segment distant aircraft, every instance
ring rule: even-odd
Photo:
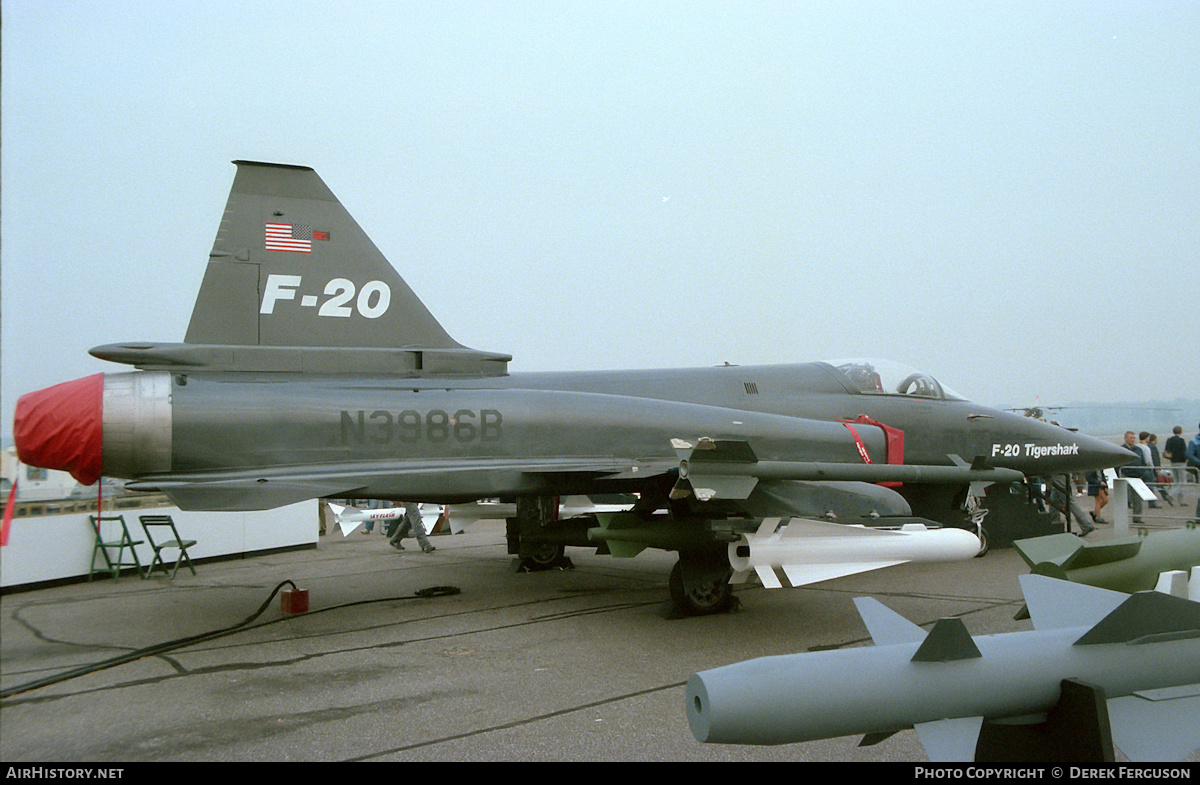
[[[128,489],[164,492],[182,509],[261,510],[312,498],[347,498],[455,504],[496,496],[516,503],[508,534],[509,551],[530,564],[553,564],[568,544],[626,556],[650,546],[680,553],[671,582],[673,600],[686,613],[710,613],[730,607],[729,547],[770,517],[799,517],[892,527],[943,519],[985,484],[1121,465],[1131,456],[1118,446],[964,400],[930,376],[892,364],[866,361],[611,372],[509,374],[509,355],[467,349],[451,338],[311,168],[236,160],[237,172],[183,343],[120,343],[95,347],[91,355],[140,368],[135,372],[99,374],[25,395],[18,403],[14,428],[20,459],[28,465],[67,470],[86,485],[103,475],[130,479]],[[560,496],[636,493],[627,512],[563,519],[557,509]]]

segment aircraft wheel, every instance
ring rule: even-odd
[[[668,585],[671,599],[678,610],[686,616],[699,616],[720,613],[729,610],[733,603],[733,592],[729,580],[731,571],[727,564],[723,567],[700,565],[689,565],[685,567],[682,559],[676,563],[671,572]]]
[[[553,566],[562,559],[565,553],[565,545],[549,542],[541,542],[534,545],[528,554],[527,558],[534,564],[541,567],[546,568]]]
[[[522,547],[522,556],[513,562],[517,572],[537,572],[555,569],[568,569],[573,566],[570,560],[565,557],[565,545],[549,542],[540,542],[531,544],[528,548]]]
[[[990,544],[988,534],[985,527],[981,527],[977,533],[980,539],[981,545],[980,549],[974,558],[979,558],[987,554],[990,548]]]

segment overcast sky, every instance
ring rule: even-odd
[[[1200,2],[563,2],[160,2],[4,0],[2,8],[2,433],[9,434],[17,395],[117,366],[88,357],[88,347],[116,341],[182,341],[238,158],[312,165],[455,339],[474,348],[513,354],[512,371],[777,363],[858,356],[888,357],[925,369],[966,396],[990,404],[1169,399],[1200,396],[1200,345],[1195,324],[1200,277]]]

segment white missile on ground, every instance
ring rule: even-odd
[[[781,569],[793,587],[909,562],[954,561],[972,559],[982,547],[979,538],[968,530],[950,527],[932,530],[921,524],[907,524],[897,529],[876,528],[796,518],[779,530],[780,518],[767,518],[756,532],[743,535],[740,540],[729,545],[729,560],[734,572],[730,583],[742,583],[755,573],[766,588],[781,588],[782,584],[774,570]]]
[[[1130,595],[1035,575],[1024,575],[1021,581],[1035,630],[972,638],[959,619],[940,619],[929,633],[870,598],[854,600],[876,645],[756,659],[692,674],[686,685],[686,714],[694,737],[701,742],[766,745],[866,734],[870,744],[906,728],[915,728],[931,760],[1014,759],[1055,755],[1111,759],[1114,744],[1132,760],[1181,760],[1200,748],[1200,603],[1153,591]],[[1072,745],[1085,736],[1100,740],[1087,753]],[[1025,727],[1026,735],[1013,734],[1013,725]],[[1042,744],[1032,751],[1023,745]]]

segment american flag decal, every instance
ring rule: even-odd
[[[265,228],[265,249],[269,251],[278,251],[302,253],[311,253],[313,234],[311,226],[299,224],[266,223]]]

